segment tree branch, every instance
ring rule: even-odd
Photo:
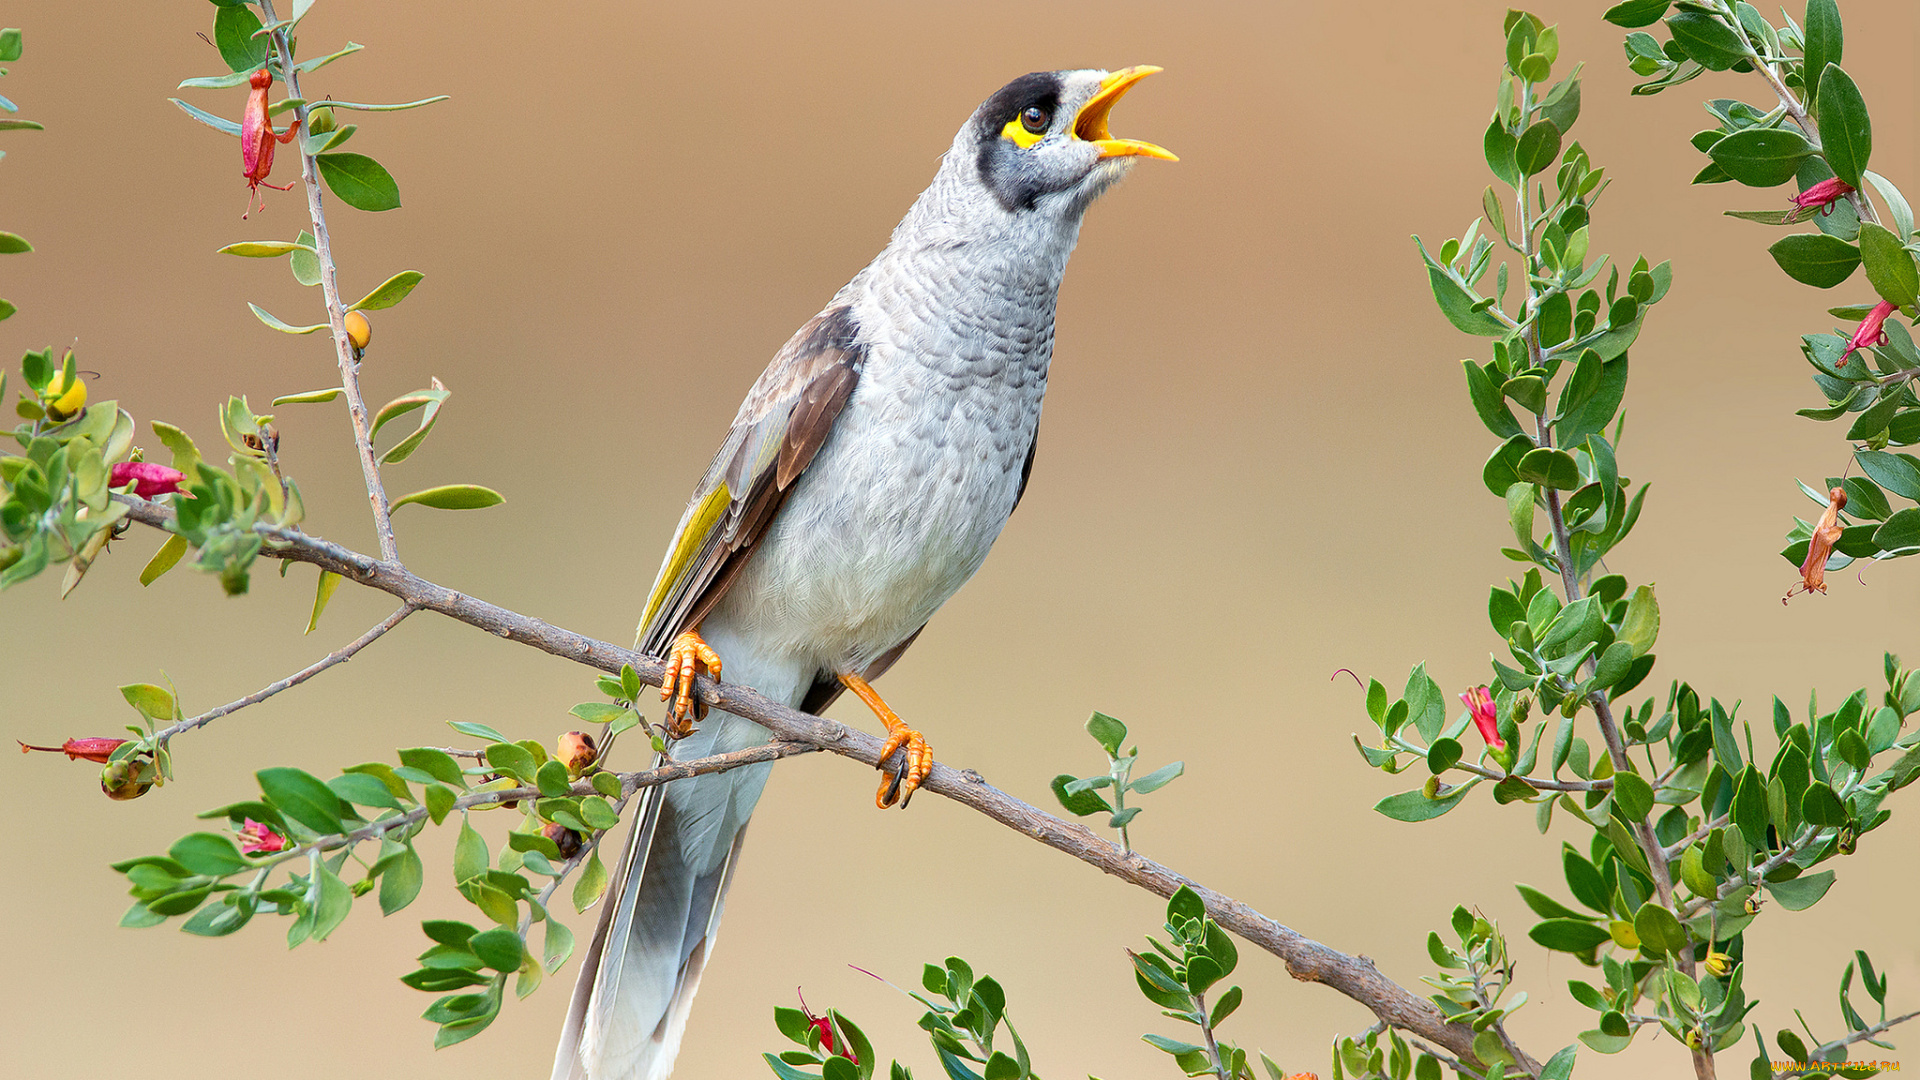
[[[1281,959],[1294,979],[1325,984],[1368,1008],[1379,1020],[1443,1046],[1471,1064],[1479,1062],[1472,1049],[1473,1031],[1467,1024],[1448,1023],[1436,1007],[1385,977],[1369,958],[1341,953],[1265,916],[1251,906],[1201,885],[1139,854],[1125,851],[1079,824],[1071,824],[992,787],[978,773],[937,763],[923,788],[968,807],[1028,837],[1159,896],[1168,898],[1183,885],[1195,891],[1217,923]],[[382,561],[297,531],[257,523],[253,529],[270,542],[264,554],[311,564],[400,599],[409,608],[433,611],[505,639],[611,674],[629,665],[644,682],[658,687],[664,674],[661,661],[543,622],[425,580],[392,561]],[[746,687],[698,678],[692,694],[703,702],[760,724],[781,741],[802,743],[873,766],[880,766],[881,739],[860,730],[779,704]],[[177,531],[172,508],[132,496],[114,495],[134,521],[169,532]],[[1522,1062],[1536,1076],[1540,1066],[1523,1057]]]
[[[374,518],[375,528],[383,560],[398,563],[397,545],[391,521],[391,508],[372,448],[367,409],[358,382],[359,359],[345,328],[345,314],[338,288],[336,264],[332,254],[316,157],[306,149],[308,105],[296,105],[292,124],[299,137],[302,176],[312,227],[323,295],[355,441]],[[270,35],[289,94],[296,99],[303,97],[286,29],[278,29]],[[260,0],[266,24],[278,22],[271,0]]]
[[[356,640],[307,667],[246,696],[176,723],[154,734],[154,745],[163,747],[175,735],[198,728],[240,709],[260,702],[284,690],[301,683],[329,668],[350,659],[359,651],[380,637],[417,609],[414,605],[404,603],[399,608]]]

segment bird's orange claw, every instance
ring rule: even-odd
[[[931,773],[933,762],[931,750],[920,732],[907,726],[862,677],[844,674],[839,677],[842,683],[864,701],[886,727],[888,736],[879,754],[878,767],[885,773],[876,795],[876,805],[883,810],[897,804],[903,808]],[[886,772],[886,762],[904,747],[902,764],[898,772]]]
[[[722,660],[696,630],[689,630],[677,636],[668,652],[661,689],[661,700],[671,702],[667,709],[666,724],[668,735],[679,740],[692,733],[694,722],[705,718],[709,707],[692,696],[696,675],[703,674],[717,681],[721,676]]]

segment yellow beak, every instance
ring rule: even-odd
[[[1156,66],[1140,65],[1114,72],[1105,79],[1096,95],[1081,109],[1074,122],[1074,136],[1095,145],[1101,157],[1145,156],[1170,161],[1179,160],[1174,154],[1155,144],[1137,140],[1112,138],[1107,120],[1114,106],[1137,81],[1164,69]]]

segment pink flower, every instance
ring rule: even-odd
[[[275,853],[284,850],[287,845],[286,839],[267,826],[247,817],[239,832],[241,851],[245,854]]]
[[[1468,707],[1475,723],[1486,742],[1494,749],[1504,749],[1505,743],[1499,736],[1497,714],[1489,689],[1481,685],[1461,694],[1460,698]]]
[[[183,472],[157,463],[141,462],[123,462],[112,465],[110,475],[110,487],[120,487],[131,481],[135,484],[134,494],[142,498],[150,499],[158,495],[178,492],[180,484],[187,478]]]
[[[1883,300],[1876,304],[1852,335],[1836,367],[1844,366],[1856,350],[1865,347],[1884,345],[1888,339],[1882,324],[1897,310],[1895,305]]]
[[[1789,199],[1797,208],[1808,210],[1818,210],[1824,213],[1829,213],[1834,202],[1854,192],[1856,188],[1835,177],[1821,181]]]
[[[71,760],[85,759],[102,763],[107,762],[116,748],[128,741],[120,738],[70,738],[59,747],[34,746],[19,742],[23,753],[34,751],[64,752]]]
[[[809,1027],[819,1032],[820,1045],[828,1054],[841,1056],[858,1065],[858,1058],[850,1047],[843,1049],[837,1048],[831,1021],[827,1016],[815,1016],[806,1005],[803,995],[800,995],[801,1009]]]

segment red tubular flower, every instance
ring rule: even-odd
[[[1460,699],[1468,706],[1474,722],[1488,745],[1496,750],[1504,749],[1505,743],[1499,736],[1497,714],[1489,689],[1481,685],[1459,695]]]
[[[285,133],[276,132],[270,123],[267,97],[273,80],[269,68],[264,66],[252,74],[250,81],[251,90],[241,123],[241,134],[243,158],[243,175],[249,185],[249,213],[259,186],[263,185],[280,190],[290,190],[293,185],[273,185],[267,179],[272,169],[276,141],[283,144],[291,142],[298,128],[298,122],[291,123]],[[260,208],[264,209],[264,197],[260,197]]]
[[[843,1050],[837,1049],[832,1025],[829,1017],[815,1015],[811,1013],[797,987],[796,993],[800,998],[801,1007],[809,1026],[819,1032],[820,1045],[828,1054],[841,1056],[858,1065],[858,1059],[850,1047]]]
[[[1797,207],[1804,210],[1817,210],[1823,213],[1830,213],[1833,203],[1857,190],[1839,178],[1835,177],[1820,182],[1789,199]]]
[[[128,740],[118,738],[81,738],[67,740],[59,747],[32,746],[19,741],[23,753],[31,751],[63,752],[72,760],[84,759],[101,763],[107,762],[114,750]]]
[[[1884,300],[1877,303],[1852,335],[1836,367],[1844,366],[1855,351],[1861,348],[1885,345],[1888,339],[1883,324],[1898,308]]]
[[[1838,520],[1840,512],[1847,504],[1848,498],[1843,488],[1834,486],[1829,493],[1829,502],[1813,531],[1809,544],[1808,554],[1801,567],[1801,580],[1794,585],[1783,598],[1783,605],[1798,592],[1825,594],[1824,571],[1834,546],[1844,531]]]
[[[160,495],[179,491],[180,485],[186,478],[183,472],[157,463],[143,462],[120,462],[111,466],[109,487],[119,487],[131,482],[135,483],[134,494],[142,498],[150,499]]]
[[[240,849],[245,854],[275,853],[284,850],[287,846],[287,839],[266,826],[248,817],[239,831]]]

